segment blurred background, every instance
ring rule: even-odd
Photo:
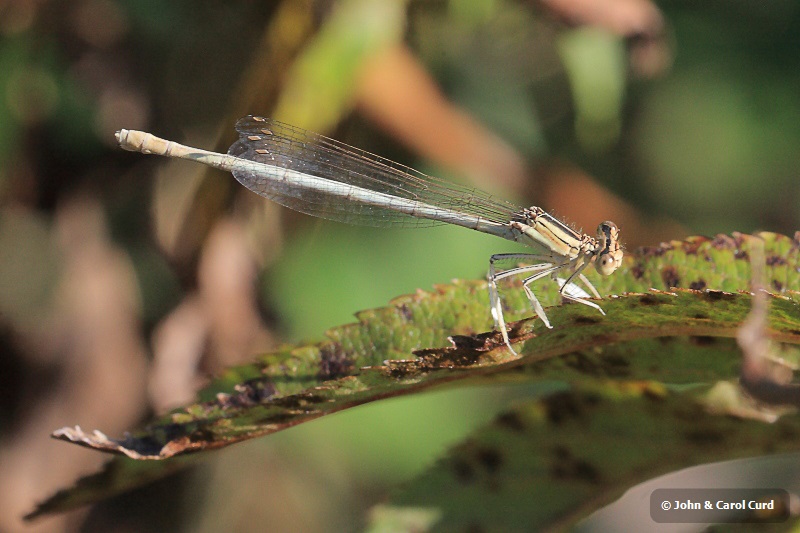
[[[204,531],[233,530],[318,531],[359,529],[369,508],[524,391],[508,388],[445,391],[379,402],[209,455],[201,466],[91,508],[26,524],[19,518],[51,493],[100,468],[104,456],[49,439],[51,430],[76,423],[115,436],[168,409],[192,401],[195,391],[216,372],[283,343],[320,340],[327,328],[353,321],[357,310],[386,305],[391,298],[459,278],[484,277],[489,254],[514,250],[506,242],[458,228],[395,230],[349,227],[290,212],[243,189],[228,175],[189,164],[124,152],[115,146],[114,131],[138,128],[186,144],[224,152],[233,141],[235,119],[248,114],[266,115],[331,136],[438,176],[486,190],[520,204],[541,206],[591,234],[602,219],[616,221],[628,249],[692,235],[768,230],[792,235],[800,224],[800,5],[791,0],[690,2],[633,0],[354,0],[331,1],[91,0],[0,0],[0,531]]]

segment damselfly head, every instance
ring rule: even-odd
[[[598,226],[597,234],[599,249],[596,259],[595,266],[598,272],[602,275],[610,275],[620,266],[623,256],[623,251],[618,240],[619,231],[617,227],[613,222],[605,221]]]

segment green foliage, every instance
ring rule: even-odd
[[[103,473],[85,479],[42,505],[36,513],[63,509],[116,493],[167,473],[191,459],[185,454],[213,449],[274,432],[371,401],[457,382],[466,386],[498,382],[533,383],[559,382],[544,398],[515,406],[454,450],[449,457],[419,479],[419,488],[400,494],[392,505],[418,508],[423,500],[434,506],[435,515],[454,528],[468,523],[453,517],[456,508],[472,509],[474,521],[517,527],[521,522],[546,526],[571,523],[614,498],[625,489],[656,474],[704,462],[761,453],[798,450],[796,415],[784,416],[777,426],[758,421],[738,422],[713,410],[704,394],[714,383],[737,378],[741,355],[731,339],[750,311],[750,247],[764,248],[765,275],[773,292],[767,336],[785,343],[800,344],[798,240],[767,233],[752,236],[697,238],[640,250],[627,258],[618,276],[594,280],[601,292],[619,294],[603,301],[606,316],[580,305],[561,305],[547,310],[555,328],[548,330],[529,317],[512,325],[512,338],[522,355],[511,354],[495,332],[483,333],[488,327],[485,281],[463,281],[395,299],[388,307],[358,313],[358,322],[329,330],[325,342],[288,348],[258,357],[252,364],[229,369],[202,392],[200,402],[175,411],[121,440],[68,428],[56,432],[56,438],[129,457],[112,461]],[[543,506],[514,505],[526,509],[509,516],[486,500],[487,483],[500,485],[499,499],[550,502]],[[506,287],[509,317],[524,316],[526,302],[513,287]],[[708,446],[709,435],[718,441],[743,443],[731,446]],[[641,442],[654,440],[664,445],[647,448]],[[554,283],[550,285],[545,298],[555,298]],[[143,462],[132,459],[166,459],[170,461]],[[376,513],[393,521],[395,513]],[[547,495],[531,496],[547,486]],[[578,442],[594,442],[592,447],[578,446]],[[443,347],[449,334],[452,346]]]
[[[598,381],[544,398],[516,405],[454,449],[436,465],[413,482],[404,486],[391,500],[392,513],[376,513],[372,528],[381,531],[389,515],[394,521],[403,511],[417,515],[425,510],[436,518],[431,524],[444,525],[448,530],[527,531],[564,528],[583,518],[589,511],[611,502],[632,485],[658,475],[691,465],[727,459],[799,450],[800,420],[797,416],[784,417],[774,425],[710,413],[696,392],[680,394],[669,392],[660,384],[651,382]]]

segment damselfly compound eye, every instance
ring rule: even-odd
[[[620,267],[623,256],[623,252],[618,240],[619,232],[618,228],[613,222],[605,221],[598,226],[597,235],[599,246],[599,252],[596,261],[595,266],[598,272],[602,275],[610,275]]]

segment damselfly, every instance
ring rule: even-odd
[[[613,222],[605,221],[598,226],[596,237],[579,233],[538,207],[522,208],[477,190],[453,184],[321,135],[262,117],[248,116],[236,122],[239,140],[233,144],[226,155],[189,147],[136,130],[120,130],[115,134],[120,146],[127,150],[191,160],[231,172],[241,184],[258,194],[297,211],[330,220],[370,226],[425,226],[448,223],[476,230],[530,246],[535,253],[498,254],[491,256],[488,277],[491,315],[505,343],[513,353],[497,288],[498,281],[511,276],[526,275],[521,284],[535,312],[547,327],[551,326],[542,306],[529,286],[535,281],[550,276],[559,283],[562,297],[605,312],[572,282],[578,278],[599,299],[599,294],[582,272],[592,263],[601,275],[610,275],[620,266],[623,254],[618,238],[618,229]],[[497,265],[514,261],[516,266],[500,269]],[[556,276],[561,272],[569,273],[565,280]]]

